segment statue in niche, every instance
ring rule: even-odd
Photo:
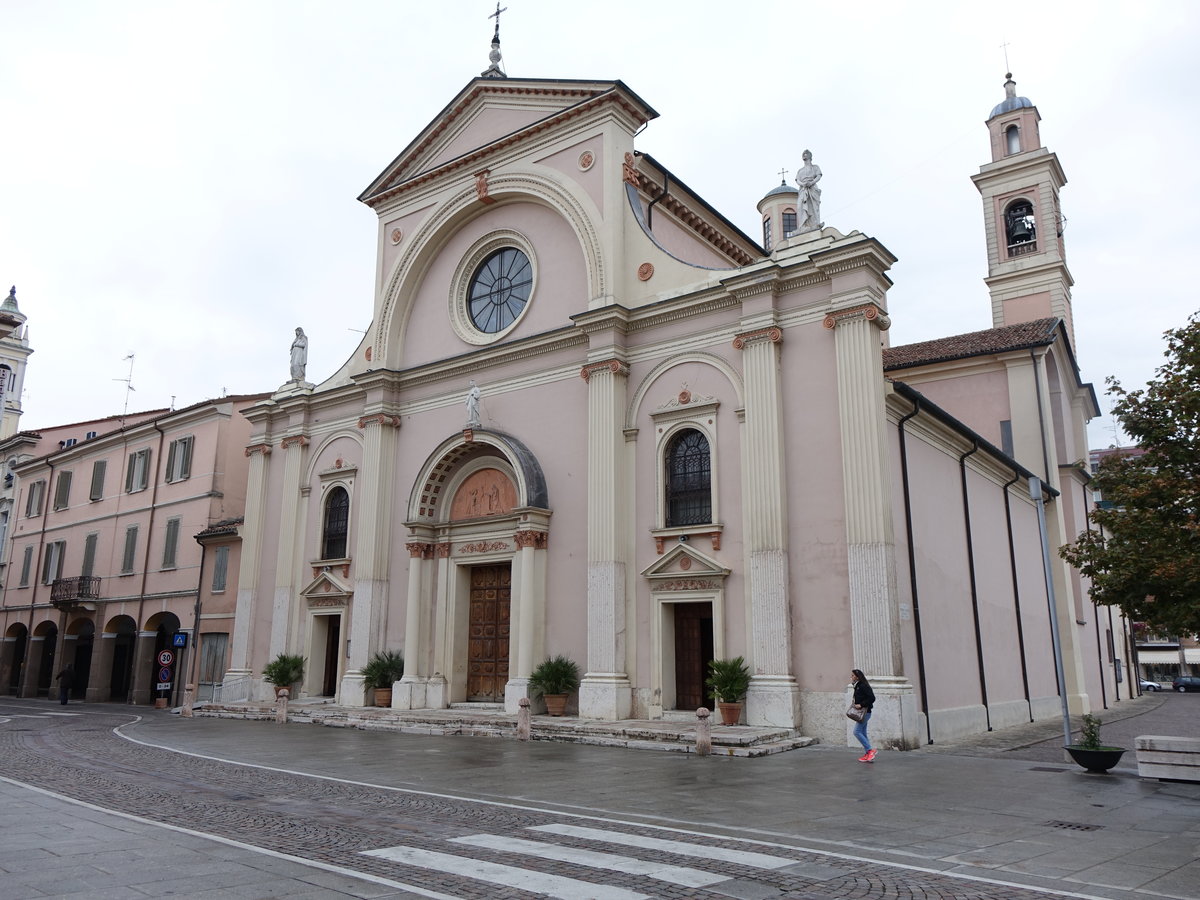
[[[467,420],[466,427],[470,428],[481,427],[481,423],[479,407],[481,392],[475,381],[471,379],[467,397],[465,403],[467,410]]]
[[[806,149],[803,153],[804,166],[797,172],[796,179],[799,191],[798,205],[799,209],[798,233],[820,229],[822,224],[820,220],[820,205],[821,191],[817,184],[822,178],[821,169],[812,163],[812,152]]]
[[[308,340],[302,328],[298,326],[295,330],[295,338],[291,345],[290,352],[290,374],[292,382],[304,382],[306,373]]]

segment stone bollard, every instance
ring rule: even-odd
[[[179,714],[183,717],[193,717],[193,706],[195,691],[195,685],[189,683],[185,689],[182,707]]]
[[[287,723],[288,700],[290,691],[287,689],[281,689],[277,695],[276,714],[276,723]]]
[[[710,712],[707,708],[702,707],[697,709],[696,744],[695,752],[699,756],[708,756],[711,752],[712,746]]]
[[[529,741],[531,733],[531,723],[530,700],[527,698],[521,698],[519,702],[519,708],[517,718],[517,738],[521,741]]]

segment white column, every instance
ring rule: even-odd
[[[631,713],[632,691],[625,664],[626,563],[623,554],[625,455],[623,427],[628,367],[616,358],[586,365],[581,373],[588,385],[588,649],[587,670],[579,691],[580,717],[604,719],[627,719]]]
[[[264,529],[266,481],[266,457],[272,451],[269,444],[261,443],[247,447],[245,453],[249,460],[248,475],[241,549],[231,653],[230,668],[223,678],[222,697],[228,700],[250,699],[253,675],[252,663],[265,661],[251,661],[251,655],[257,622],[258,611],[256,602],[262,551],[261,535]]]
[[[300,434],[282,438],[280,445],[284,457],[279,518],[279,529],[268,658],[272,659],[282,653],[297,653],[300,649],[292,646],[295,637],[292,633],[296,612],[293,607],[296,598],[295,585],[298,546],[303,532],[303,518],[299,513],[299,507],[304,449],[309,440]]]
[[[406,601],[404,652],[405,667],[402,679],[393,691],[393,708],[406,709],[420,709],[426,707],[426,687],[428,680],[428,672],[423,664],[422,654],[426,651],[421,644],[423,609],[426,603],[425,572],[433,553],[433,544],[427,541],[411,541],[405,545],[410,555]]]
[[[396,431],[400,423],[399,416],[377,414],[362,417],[358,423],[364,434],[362,467],[359,482],[363,489],[356,493],[356,539],[353,559],[354,589],[350,614],[350,644],[348,665],[341,683],[339,702],[345,706],[364,706],[365,696],[362,669],[375,651],[381,648],[386,631],[388,595],[390,530],[393,499],[393,474],[395,467]]]
[[[514,581],[517,591],[516,602],[511,624],[513,639],[509,643],[516,648],[510,660],[509,678],[505,690],[505,710],[510,713],[519,713],[521,699],[530,697],[528,681],[533,669],[542,658],[545,563],[548,536],[546,532],[533,530],[522,530],[515,533],[514,540],[519,549],[514,561]]]
[[[901,652],[886,417],[880,334],[891,322],[874,302],[836,311],[825,318],[825,327],[835,332],[846,526],[853,659],[845,667],[863,669],[877,697],[870,729],[881,747],[912,749],[918,745],[917,710],[912,685],[904,675]]]
[[[747,724],[795,727],[799,724],[799,690],[792,673],[791,656],[792,647],[787,542],[786,485],[782,428],[782,393],[780,359],[782,331],[770,325],[740,334],[734,339],[734,347],[742,351],[745,398],[743,481],[743,514],[748,565],[747,582],[750,610],[749,664],[753,676],[746,700]]]

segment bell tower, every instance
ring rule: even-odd
[[[990,290],[994,328],[1053,316],[1062,318],[1073,345],[1074,338],[1070,291],[1073,281],[1066,264],[1063,236],[1065,220],[1061,213],[1059,193],[1067,180],[1056,155],[1041,145],[1039,130],[1040,115],[1030,99],[1016,95],[1016,85],[1010,72],[1004,85],[1006,98],[993,108],[987,120],[992,158],[972,179],[982,196],[988,256],[988,275],[985,281]]]
[[[33,352],[30,346],[26,317],[18,308],[14,285],[0,307],[0,319],[12,324],[12,331],[0,339],[0,440],[10,437],[17,432],[22,409],[23,385],[28,358]]]

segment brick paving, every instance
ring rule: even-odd
[[[435,873],[361,852],[399,845],[453,855],[463,860],[483,860],[663,898],[735,897],[804,900],[879,898],[1029,900],[1054,896],[1041,890],[968,880],[951,875],[817,853],[780,845],[747,841],[724,835],[674,831],[605,818],[571,816],[549,810],[447,796],[425,791],[346,782],[226,763],[132,743],[112,734],[112,728],[130,722],[131,715],[114,707],[89,707],[76,717],[28,717],[0,724],[0,747],[6,777],[100,807],[171,825],[457,897],[510,898],[541,896],[451,873]],[[525,856],[515,861],[511,854],[450,842],[451,838],[482,834],[545,838],[527,830],[542,825],[580,824],[648,839],[664,837],[702,847],[779,856],[783,867],[766,872],[755,866],[555,834],[552,841],[559,846],[602,851],[714,873],[727,879],[700,890],[639,876],[584,868],[574,863]],[[227,896],[275,896],[272,886],[246,874],[249,884],[214,884],[214,889],[238,891]],[[0,872],[12,873],[29,859],[0,856]],[[311,896],[345,896],[342,888],[312,886]],[[283,725],[308,745],[314,730]],[[26,896],[50,895],[56,887],[48,875],[50,889]],[[144,892],[120,894],[111,896],[142,896]],[[589,896],[585,885],[577,897]]]

